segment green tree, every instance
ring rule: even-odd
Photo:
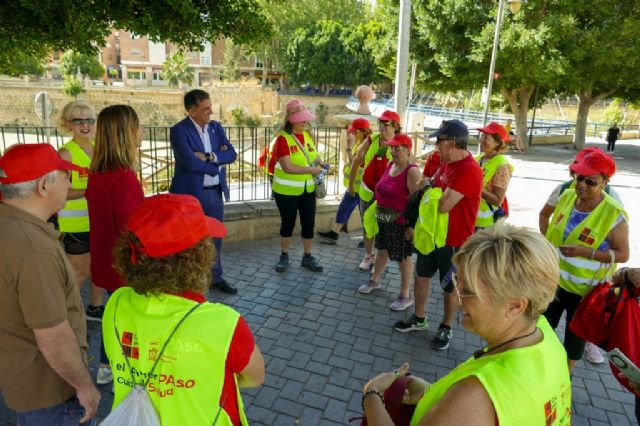
[[[231,81],[236,81],[240,79],[241,75],[240,66],[240,62],[242,55],[242,47],[229,38],[225,39],[224,52],[224,61],[223,66],[224,66],[222,75],[224,80]]]
[[[64,76],[74,76],[79,72],[82,76],[87,76],[92,79],[97,79],[102,77],[105,72],[105,68],[100,62],[95,54],[84,54],[71,50],[69,50],[60,57],[59,68],[60,73]]]
[[[29,54],[24,53],[18,55],[3,68],[0,62],[0,71],[5,74],[10,76],[17,77],[28,75],[42,76],[45,72],[45,68],[43,63],[43,59]]]
[[[194,80],[194,70],[188,63],[182,51],[176,51],[169,55],[163,64],[163,68],[161,73],[162,77],[169,85],[182,88],[182,84],[190,85]]]
[[[75,76],[71,75],[65,75],[64,78],[63,89],[64,93],[77,99],[77,96],[81,93],[85,91],[81,81],[76,78]]]
[[[41,0],[32,2],[21,0],[2,0],[0,4],[0,71],[4,71],[20,53],[43,59],[48,52],[74,50],[87,54],[94,52],[103,45],[112,28],[119,28],[139,34],[149,35],[152,41],[168,40],[193,50],[201,49],[203,40],[215,40],[221,35],[232,37],[239,43],[247,43],[256,39],[271,37],[271,28],[257,2],[253,0],[219,0],[215,1],[195,0],[190,1],[174,0],[159,0],[155,1],[141,0],[96,0],[88,1],[66,0]]]
[[[285,69],[292,82],[299,84],[308,82],[315,85],[335,85],[354,86],[358,84],[376,82],[381,80],[374,61],[370,53],[365,47],[365,41],[367,34],[367,26],[361,25],[348,27],[336,21],[323,21],[318,22],[306,29],[300,29],[295,32],[288,48],[284,63]]]

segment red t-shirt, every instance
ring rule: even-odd
[[[112,251],[117,239],[124,230],[130,214],[140,206],[144,198],[144,193],[135,173],[132,169],[120,169],[114,171],[90,174],[85,195],[89,210],[90,232],[91,273],[93,282],[98,286],[112,292],[116,290],[125,283],[113,267],[113,258]]]
[[[483,176],[481,168],[470,153],[468,156],[461,160],[451,163],[444,163],[443,168],[434,181],[434,186],[440,187],[444,192],[448,187],[460,193],[464,196],[449,212],[449,221],[446,245],[453,247],[460,247],[475,230],[475,225],[481,197]]]
[[[220,400],[217,405],[223,404],[223,408],[228,415],[234,425],[240,426],[239,404],[238,403],[236,385],[234,375],[242,372],[247,366],[253,353],[255,342],[251,331],[243,317],[240,316],[236,325],[226,360],[224,382]],[[203,295],[191,292],[183,292],[180,296],[201,303],[207,300]]]
[[[278,136],[278,137],[274,145],[273,155],[274,161],[282,157],[291,155],[291,151],[289,147],[288,143],[284,136]],[[305,146],[304,134],[294,134],[303,147]],[[294,149],[298,149],[295,146]]]
[[[423,171],[423,176],[430,178],[434,177],[437,170],[440,165],[440,155],[438,150],[433,150],[428,156],[425,163]]]

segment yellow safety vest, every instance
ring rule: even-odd
[[[363,166],[360,166],[354,180],[354,192],[357,194],[359,191],[362,180],[362,176],[364,172]],[[348,188],[350,177],[351,166],[351,162],[347,162],[344,166],[343,171],[343,183],[346,189]],[[352,149],[352,153],[354,156],[357,155],[358,151],[362,146],[362,144],[357,142]]]
[[[565,240],[564,231],[574,206],[577,196],[574,189],[566,189],[560,197],[546,233],[546,238],[557,248],[563,245],[576,244],[593,249],[597,249],[605,239],[621,213],[627,218],[626,210],[614,199],[603,191],[604,198],[591,213],[571,231]],[[590,292],[594,286],[608,278],[608,271],[615,271],[615,265],[608,264],[584,257],[565,257],[558,249],[560,273],[559,286],[569,292],[583,296]]]
[[[300,195],[305,191],[311,193],[315,191],[315,182],[312,174],[291,174],[284,172],[278,160],[275,165],[273,184],[273,191],[278,194],[295,196]],[[304,148],[307,152],[311,164],[308,163],[306,157],[301,151],[293,136],[285,132],[279,132],[278,134],[286,139],[290,152],[290,160],[292,165],[303,167],[313,166],[318,154],[314,143],[310,135],[305,130],[304,134]]]
[[[373,239],[377,235],[379,231],[379,227],[378,222],[376,217],[377,205],[377,201],[374,201],[366,210],[363,215],[363,225],[365,236],[369,239]]]
[[[67,201],[63,209],[58,214],[58,220],[60,231],[70,233],[89,232],[90,227],[89,222],[87,199],[83,197],[81,198]],[[91,159],[73,139],[63,146],[70,154],[72,163],[88,169],[90,165]],[[71,171],[71,188],[86,190],[88,181],[88,172],[80,173],[76,171]]]
[[[449,216],[448,212],[444,213],[438,212],[438,205],[443,193],[442,189],[438,187],[434,187],[429,189],[424,193],[419,206],[419,217],[414,230],[414,246],[421,254],[426,255],[431,253],[436,247],[445,247],[448,230]]]
[[[504,155],[498,154],[483,163],[484,154],[482,154],[474,158],[481,166],[483,173],[483,189],[486,189],[498,169],[503,165],[508,164],[511,171],[513,174],[513,167]],[[475,227],[480,228],[486,228],[495,225],[493,213],[487,201],[481,198]],[[500,206],[494,206],[494,210],[500,208]]]
[[[215,416],[220,412],[216,425],[232,425],[231,421],[224,409],[218,410],[224,381],[226,360],[239,315],[236,311],[222,304],[206,302],[188,317],[172,337],[146,389],[160,417],[162,425],[212,425]],[[105,308],[102,324],[102,336],[114,378],[114,392],[113,408],[117,407],[132,388],[131,379],[118,338],[122,343],[137,382],[144,383],[162,347],[177,324],[188,310],[192,308],[196,302],[177,296],[165,294],[145,296],[138,294],[130,287],[122,287],[111,296]],[[243,425],[248,425],[239,390],[237,394],[240,418]],[[120,335],[116,337],[113,315]]]
[[[362,167],[364,175],[364,171],[369,164],[378,153],[380,149],[380,133],[376,133],[371,136],[371,142],[365,155],[364,163]],[[363,181],[361,181],[360,186],[358,193],[361,200],[368,202],[372,200],[374,194],[373,189],[369,189]],[[390,150],[386,148],[385,152],[388,159],[391,160],[392,158]]]
[[[453,385],[470,376],[476,377],[482,384],[491,399],[501,426],[519,426],[570,425],[571,415],[571,385],[567,364],[567,356],[564,348],[545,318],[541,316],[537,322],[537,327],[543,332],[543,340],[535,345],[505,351],[494,355],[487,354],[477,359],[472,357],[435,383],[427,390],[417,406],[411,421],[411,426],[417,425],[424,416],[446,393]]]

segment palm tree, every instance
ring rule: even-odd
[[[170,85],[182,89],[183,84],[190,85],[194,79],[194,69],[190,67],[182,51],[177,51],[168,56],[168,57],[163,64],[162,77]]]

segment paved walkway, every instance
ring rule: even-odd
[[[253,425],[330,425],[347,424],[349,419],[360,414],[361,388],[367,380],[380,372],[389,371],[409,360],[413,372],[431,382],[440,378],[482,346],[481,338],[464,331],[456,322],[450,348],[444,351],[431,351],[430,343],[443,313],[442,292],[436,285],[428,303],[431,329],[426,332],[398,333],[390,325],[407,314],[392,311],[386,306],[398,292],[398,267],[391,264],[381,281],[383,287],[369,295],[360,295],[355,289],[367,280],[369,274],[356,269],[364,251],[357,248],[357,237],[343,234],[337,246],[317,244],[315,250],[325,268],[325,273],[315,274],[300,268],[301,242],[295,239],[291,251],[292,266],[285,274],[276,274],[273,270],[279,251],[278,239],[225,245],[223,258],[226,278],[240,288],[237,296],[226,296],[218,292],[209,292],[209,300],[225,302],[240,311],[245,317],[253,331],[267,363],[266,383],[259,389],[243,391],[248,417]],[[597,366],[579,361],[573,373],[573,425],[591,425],[612,424],[618,426],[635,424],[633,397],[617,383],[606,364]],[[514,196],[513,213],[528,218],[519,220],[535,227],[539,204],[531,203],[534,191],[544,198],[556,182],[542,182],[555,174],[564,180],[568,162],[571,154],[558,147],[536,150],[516,159],[522,169],[540,167],[533,162],[550,162],[550,174],[533,183],[537,190],[517,189],[531,178],[523,175],[513,181],[509,194],[524,193],[521,197]],[[98,324],[91,323],[90,336],[93,374],[95,374],[99,328]],[[101,387],[103,399],[98,416],[103,417],[109,412],[112,396],[109,385]],[[0,425],[15,425],[15,415],[0,402]],[[636,158],[636,147],[629,145],[629,158]],[[629,183],[630,190],[637,192],[634,181]]]

